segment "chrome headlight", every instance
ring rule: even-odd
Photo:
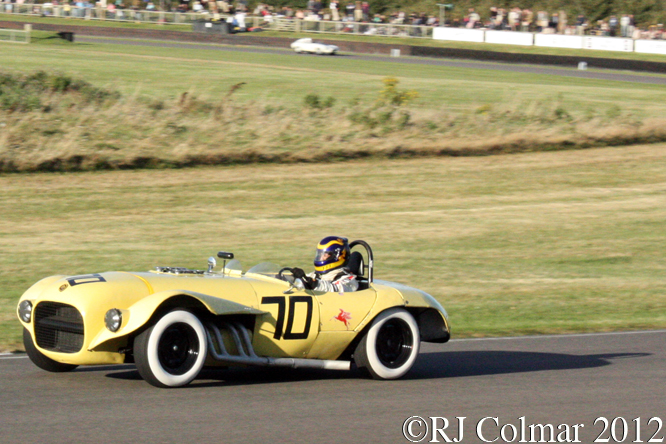
[[[22,321],[26,323],[30,323],[31,322],[31,318],[32,312],[33,307],[31,302],[27,300],[23,300],[19,305],[18,310],[19,316]]]
[[[105,317],[105,323],[106,327],[109,331],[114,332],[118,331],[122,324],[122,312],[118,309],[113,309],[107,310]]]

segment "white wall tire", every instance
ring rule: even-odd
[[[358,367],[367,370],[374,379],[397,379],[405,375],[412,367],[418,354],[420,346],[420,336],[418,326],[412,315],[404,309],[398,308],[393,308],[379,314],[373,321],[370,328],[358,345],[354,353],[354,361]]]
[[[157,387],[180,387],[188,384],[196,377],[203,367],[207,353],[207,337],[205,329],[200,321],[193,313],[182,310],[174,310],[163,316],[151,327],[135,338],[134,345],[134,356],[137,368],[144,380]]]

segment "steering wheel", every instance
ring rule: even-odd
[[[287,271],[293,274],[293,269],[289,267],[285,267],[281,269],[280,270],[277,275],[278,278],[284,281],[291,283],[293,282],[293,277],[290,281],[285,275],[284,277],[283,272]]]

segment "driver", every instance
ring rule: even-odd
[[[352,292],[358,290],[359,284],[354,274],[346,267],[350,256],[350,249],[346,238],[334,236],[329,236],[321,240],[317,246],[316,255],[314,260],[315,272],[306,275],[302,269],[298,268],[293,268],[293,276],[302,280],[306,289],[328,292]]]

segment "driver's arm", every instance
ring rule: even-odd
[[[317,280],[317,285],[314,289],[315,291],[334,292],[342,293],[343,292],[353,292],[358,290],[359,284],[355,276],[351,274],[347,274],[333,281]]]

